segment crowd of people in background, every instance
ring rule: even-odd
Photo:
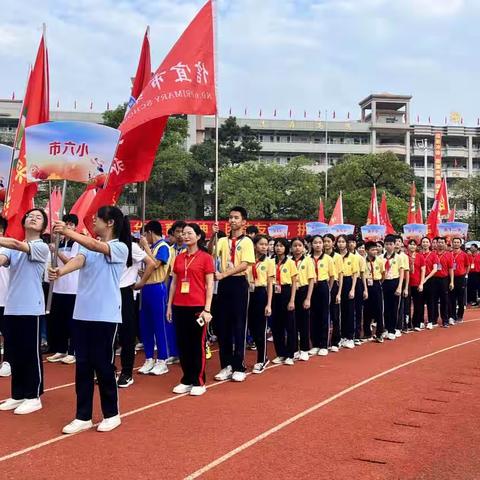
[[[100,207],[95,222],[96,239],[77,233],[78,218],[71,213],[53,224],[52,235],[59,235],[58,266],[52,267],[56,250],[50,235],[45,235],[48,219],[43,209],[32,209],[24,216],[25,241],[4,237],[7,222],[0,218],[0,327],[3,343],[0,377],[11,377],[11,398],[0,404],[0,410],[24,415],[42,409],[43,377],[42,352],[50,363],[75,364],[76,402],[75,418],[62,429],[66,435],[92,428],[94,383],[98,383],[103,419],[96,429],[108,432],[121,424],[117,389],[133,386],[136,351],[144,350],[145,360],[137,373],[141,375],[166,375],[171,364],[179,363],[183,374],[173,393],[200,396],[206,392],[206,365],[212,354],[209,346],[218,341],[220,368],[213,378],[218,381],[245,382],[248,371],[262,375],[270,363],[286,366],[356,348],[367,342],[394,342],[407,333],[452,326],[463,321],[466,303],[476,306],[480,284],[480,256],[476,243],[466,249],[462,238],[441,238],[404,241],[400,235],[387,235],[383,241],[363,241],[353,235],[319,235],[273,239],[259,233],[255,226],[247,226],[247,211],[240,205],[230,209],[228,235],[217,227],[208,242],[198,224],[176,221],[167,233],[158,221],[148,221],[140,238],[131,234],[128,218],[115,206]],[[256,360],[250,365],[246,363],[246,349],[256,351]],[[46,314],[46,300],[50,287],[53,292],[51,310]]]

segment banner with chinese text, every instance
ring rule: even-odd
[[[435,133],[434,140],[434,183],[435,189],[434,194],[436,195],[439,191],[442,180],[442,139],[441,141],[442,133]]]

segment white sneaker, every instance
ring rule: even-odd
[[[232,375],[232,380],[236,382],[241,382],[245,381],[246,377],[246,373],[244,372],[235,371]]]
[[[9,377],[11,374],[11,367],[9,363],[4,361],[1,366],[0,369],[0,377]]]
[[[189,393],[192,389],[193,386],[191,385],[186,385],[181,383],[179,384],[172,389],[173,393],[178,394],[182,394]]]
[[[276,364],[283,364],[285,361],[285,357],[277,357],[271,361],[273,362],[271,363]]]
[[[294,360],[299,360],[300,358],[300,351],[296,351],[294,354]]]
[[[165,361],[167,365],[176,364],[180,363],[179,357],[173,356],[169,357]]]
[[[284,365],[293,366],[294,364],[294,359],[292,358],[286,358],[284,362]]]
[[[53,363],[57,363],[61,361],[62,361],[63,358],[67,356],[66,354],[62,353],[55,353],[55,354],[46,358],[47,361]]]
[[[305,351],[301,351],[298,359],[301,361],[308,361],[309,359],[309,353]]]
[[[138,370],[138,373],[143,374],[147,374],[152,370],[155,365],[155,363],[154,359],[150,358],[151,359],[146,359],[143,366]]]
[[[429,322],[426,327],[426,329],[431,330],[433,329],[433,324],[430,322]]]
[[[214,379],[218,381],[224,381],[232,378],[233,370],[232,372],[232,367],[229,365],[221,370],[217,375],[215,375]]]
[[[82,431],[87,430],[93,427],[93,423],[92,420],[85,421],[77,419],[75,419],[67,425],[62,429],[62,433],[67,434],[71,434],[78,433]]]
[[[9,398],[1,404],[0,405],[0,411],[6,411],[13,410],[20,406],[25,400],[25,399],[16,400],[12,398]]]
[[[323,349],[319,349],[318,356],[327,356],[328,354],[328,349],[321,348]]]
[[[154,366],[150,371],[149,374],[158,376],[161,375],[168,373],[169,370],[165,360],[157,360]]]
[[[309,355],[313,356],[318,355],[319,349],[320,348],[311,348],[308,353]]]
[[[75,356],[71,355],[66,355],[65,357],[61,359],[61,362],[65,364],[73,364],[77,361],[76,360]]]
[[[190,392],[190,395],[195,396],[200,396],[206,393],[206,387],[204,386],[193,386]]]
[[[143,343],[137,343],[135,347],[135,351],[140,351],[144,349],[144,347]]]
[[[97,431],[102,432],[107,432],[112,430],[116,428],[121,425],[121,419],[119,414],[115,415],[115,416],[103,419],[101,423],[97,426]]]
[[[354,341],[354,345],[356,346],[360,346],[362,345],[362,341],[359,339],[355,339]]]
[[[331,352],[337,353],[338,351],[339,353],[339,347],[334,345],[330,347]]]
[[[20,405],[14,410],[14,414],[24,415],[25,414],[29,414],[41,409],[42,409],[42,404],[40,398],[36,398],[32,399],[27,399]]]
[[[268,360],[264,363],[260,363],[260,362],[255,364],[252,370],[252,373],[256,374],[260,374],[264,372],[269,362],[269,360]]]
[[[422,328],[420,327],[415,327],[414,330],[418,332],[422,331]]]
[[[388,333],[387,335],[387,339],[390,340],[395,340],[397,338],[395,334],[393,333]]]
[[[384,331],[382,334],[382,338],[386,339],[387,337],[388,339],[388,331]]]
[[[395,333],[396,338],[398,338],[402,336],[402,332],[398,329],[397,330],[396,328]]]
[[[425,324],[426,323],[422,322],[420,324],[420,329],[424,329],[425,328]]]
[[[339,345],[339,349],[340,348],[344,347],[345,343],[347,340],[344,338],[343,337],[340,341],[338,347]]]
[[[353,340],[346,340],[344,343],[344,348],[351,349],[355,348],[355,344]]]
[[[448,324],[451,325],[455,325],[455,322],[453,318],[449,318]]]

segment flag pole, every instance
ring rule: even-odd
[[[214,57],[215,79],[216,112],[215,117],[215,199],[214,214],[215,222],[218,223],[219,195],[218,189],[219,173],[219,132],[218,99],[218,56],[217,52],[218,36],[218,24],[217,26],[218,9],[217,0],[212,0],[213,29]]]
[[[144,231],[146,218],[146,190],[147,182],[145,181],[144,180],[143,185],[142,200],[141,211],[142,225],[141,232],[143,235]]]
[[[326,164],[325,177],[325,203],[327,203],[328,197],[328,137],[327,116],[327,111],[325,108],[325,160]]]
[[[49,214],[50,232],[50,236],[52,233],[52,208],[51,204],[52,192],[52,184],[51,180],[48,181],[49,197],[48,203],[49,207],[49,209],[48,216]]]
[[[55,246],[52,257],[52,267],[57,269],[58,265],[58,253],[60,241],[60,234],[57,233],[55,236]],[[49,286],[46,309],[46,314],[49,314],[51,310],[53,291],[54,281],[50,281]],[[62,216],[65,204],[65,200],[67,185],[67,180],[63,180],[62,194],[61,205],[59,214],[59,218],[62,218]]]

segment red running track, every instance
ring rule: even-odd
[[[108,478],[125,479],[158,477],[162,479],[200,478],[219,479],[288,479],[295,478],[336,479],[478,479],[479,424],[476,400],[480,391],[480,315],[471,310],[464,325],[412,334],[382,345],[370,343],[353,350],[312,358],[309,362],[271,368],[260,376],[249,376],[244,384],[212,382],[204,397],[174,396],[169,392],[179,379],[179,366],[174,366],[169,374],[161,377],[135,376],[136,384],[121,392],[122,427],[112,432],[102,434],[93,430],[69,437],[60,435],[61,427],[71,420],[74,409],[74,387],[67,385],[73,381],[73,367],[45,364],[47,388],[60,387],[43,396],[44,410],[20,418],[9,412],[1,412],[0,477],[4,479],[49,479],[61,473],[69,478]],[[218,360],[215,356],[208,364],[208,378],[217,372]],[[8,396],[8,379],[0,381],[0,398]],[[95,420],[100,420],[98,401]],[[250,365],[255,362],[251,352],[248,359]]]

